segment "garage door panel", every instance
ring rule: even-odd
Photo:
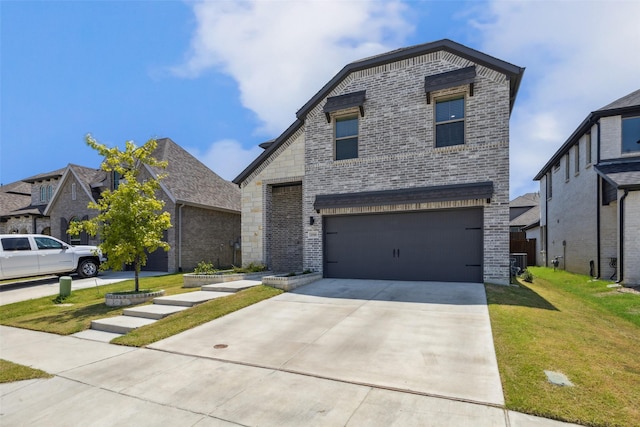
[[[481,208],[465,209],[372,215],[359,215],[335,217],[324,217],[325,239],[324,243],[325,277],[375,279],[462,281],[482,281],[483,216]]]

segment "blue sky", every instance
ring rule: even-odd
[[[131,139],[140,145],[151,137],[170,137],[226,179],[231,180],[259,154],[258,144],[278,136],[295,118],[295,112],[347,63],[393,49],[448,38],[527,69],[511,119],[511,196],[539,189],[531,179],[582,120],[591,112],[640,87],[640,2],[634,1],[330,1],[226,1],[204,2],[158,1],[0,1],[0,182],[5,184],[74,163],[98,168],[101,158],[84,144],[84,134],[91,133],[97,140],[113,147]]]

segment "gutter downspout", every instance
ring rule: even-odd
[[[601,184],[602,178],[596,174],[597,183],[596,208],[597,234],[596,239],[597,261],[597,278],[601,277],[601,207],[602,206],[600,198],[601,198]],[[601,136],[601,131],[599,119],[596,124],[597,128],[597,139],[596,143],[597,147],[597,152],[596,165],[600,163]]]
[[[621,283],[624,278],[624,202],[630,190],[624,189],[624,195],[620,198],[619,205],[619,242],[618,265],[619,272],[618,279],[615,283]]]
[[[182,230],[183,232],[182,225],[182,209],[185,205],[184,203],[179,206],[178,215],[178,227],[179,231],[178,240],[178,271],[181,272],[183,271],[182,266]]]

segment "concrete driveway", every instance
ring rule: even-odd
[[[286,293],[154,344],[150,348],[181,354],[203,357],[359,385],[493,405],[504,405],[503,394],[497,366],[484,288],[483,284],[463,283],[410,282],[333,279],[324,279],[293,292]]]

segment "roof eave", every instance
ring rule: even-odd
[[[304,122],[298,119],[271,144],[250,164],[235,178],[231,181],[241,187],[242,182],[247,179],[256,168],[274,152],[292,135],[299,129],[301,128]]]
[[[604,110],[598,110],[590,113],[556,152],[552,157],[538,173],[534,178],[534,181],[538,181],[550,170],[553,165],[559,161],[580,138],[599,120],[604,117],[623,115],[634,113],[640,113],[640,105],[633,106]]]

